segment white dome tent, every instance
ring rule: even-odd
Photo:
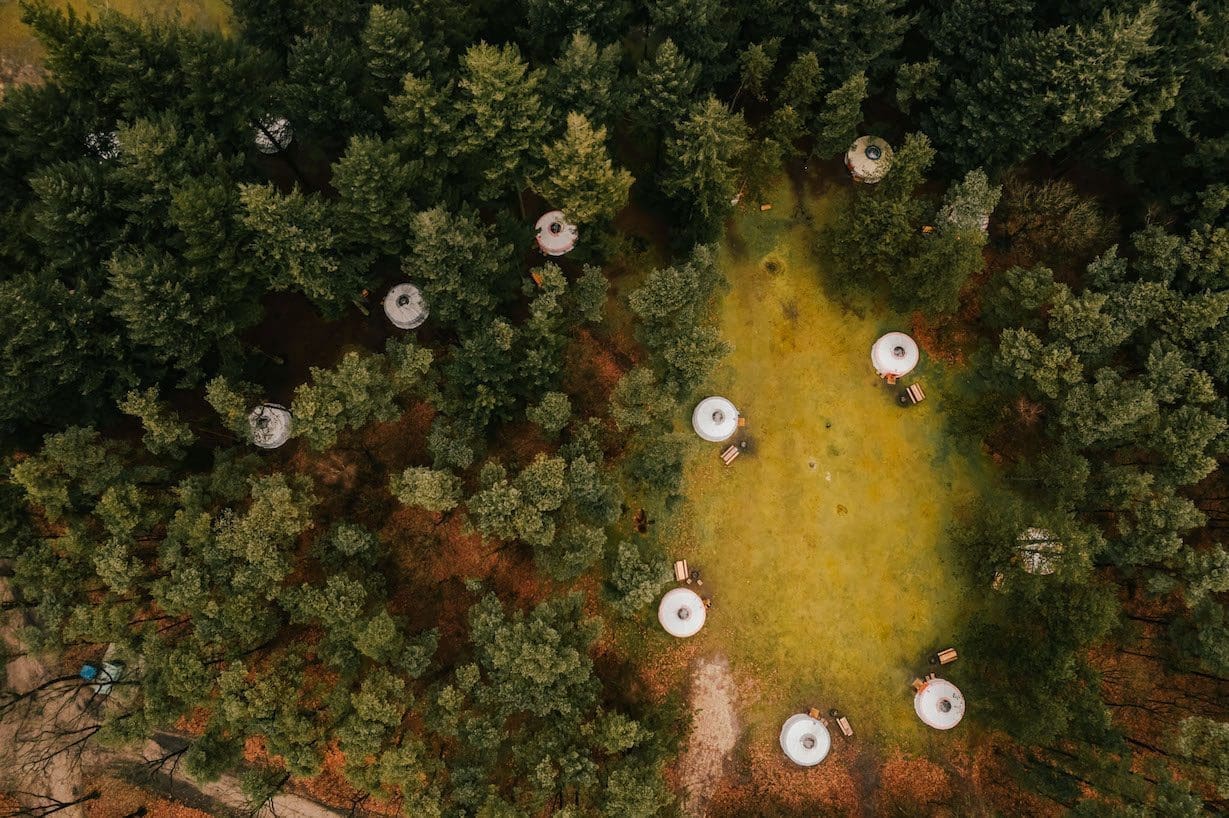
[[[919,718],[930,727],[941,730],[949,730],[956,726],[962,719],[965,709],[965,701],[959,689],[949,681],[939,678],[934,678],[924,684],[915,695],[914,702],[915,710]]]
[[[867,135],[857,138],[848,149],[845,158],[845,163],[855,182],[874,184],[882,180],[889,171],[893,152],[890,145],[880,137]]]
[[[120,152],[119,135],[117,131],[104,132],[100,131],[87,134],[84,139],[85,146],[102,160],[113,160],[119,157]]]
[[[284,117],[266,116],[260,120],[254,134],[254,143],[259,152],[266,155],[275,155],[287,149],[293,141],[294,132],[290,122]]]
[[[409,282],[404,282],[391,288],[383,300],[383,307],[386,315],[392,324],[401,329],[412,330],[423,324],[429,315],[429,309],[419,287]]]
[[[694,408],[692,421],[695,432],[703,439],[710,442],[723,442],[734,434],[737,428],[739,415],[737,409],[728,399],[718,396],[711,396],[704,399]]]
[[[831,735],[823,722],[806,714],[796,714],[789,717],[783,724],[780,734],[780,744],[787,757],[795,764],[805,767],[815,766],[824,760],[831,750]]]
[[[1017,549],[1022,567],[1028,573],[1036,575],[1051,575],[1057,571],[1058,556],[1063,553],[1063,545],[1052,533],[1045,529],[1031,527],[1019,535]]]
[[[695,635],[703,627],[706,617],[706,608],[700,596],[688,588],[675,588],[664,595],[659,605],[658,618],[664,629],[674,637],[685,638]]]
[[[910,336],[900,332],[889,332],[878,339],[871,348],[871,361],[876,372],[882,377],[895,379],[904,375],[913,370],[919,362],[920,354],[917,344]]]
[[[541,251],[547,256],[561,256],[571,251],[576,245],[578,238],[578,231],[577,227],[568,223],[562,211],[554,210],[543,214],[536,223],[536,240]]]
[[[257,447],[268,449],[274,449],[283,445],[289,440],[292,430],[292,415],[286,408],[278,404],[265,402],[256,406],[248,416],[252,440]]]

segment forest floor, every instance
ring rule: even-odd
[[[723,252],[730,288],[718,309],[722,335],[734,348],[711,381],[713,393],[728,396],[747,419],[745,454],[727,468],[717,456],[725,444],[694,442],[685,473],[685,507],[668,539],[674,557],[685,557],[704,574],[702,592],[714,599],[707,626],[697,639],[699,653],[728,655],[733,675],[754,694],[744,697],[737,716],[746,726],[745,757],[776,753],[777,732],[784,717],[812,706],[841,708],[853,723],[858,750],[837,739],[829,764],[847,766],[851,781],[877,775],[861,756],[867,752],[886,759],[896,752],[942,756],[958,738],[926,730],[913,713],[909,680],[927,671],[927,656],[947,645],[966,611],[967,579],[945,534],[960,508],[972,502],[994,471],[974,443],[953,436],[944,413],[945,396],[959,389],[959,375],[929,355],[903,383],[923,382],[929,399],[914,408],[901,409],[894,389],[876,376],[868,360],[871,343],[886,330],[910,330],[910,319],[869,303],[841,304],[828,293],[809,247],[808,215],[821,223],[838,193],[808,198],[804,212],[784,187],[773,196],[774,210],[746,209],[737,220]],[[955,681],[975,669],[959,662],[947,674]]]
[[[690,703],[692,714],[690,735],[679,762],[680,783],[684,791],[684,810],[691,815],[704,815],[711,795],[723,776],[739,736],[737,694],[728,661],[723,655],[698,660],[691,674]]]

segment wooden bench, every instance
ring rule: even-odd
[[[920,692],[924,688],[926,683],[920,678],[915,678],[911,684],[915,692]]]
[[[690,573],[686,559],[682,560],[679,560],[674,563],[674,570],[675,580],[679,582],[690,582]]]
[[[727,466],[731,464],[733,460],[737,458],[740,453],[740,449],[736,445],[731,445],[721,454],[721,458]]]
[[[939,665],[945,665],[955,661],[958,657],[957,651],[953,648],[948,648],[941,651],[937,654]]]
[[[923,401],[926,396],[920,384],[914,383],[907,388],[906,392],[912,404],[917,404]]]
[[[836,719],[836,722],[842,733],[846,738],[853,737],[853,731],[847,717],[842,716]]]

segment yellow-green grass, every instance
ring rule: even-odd
[[[211,29],[228,30],[230,15],[226,0],[104,0],[54,0],[54,5],[64,8],[72,7],[80,14],[96,13],[108,9],[139,18],[144,15],[160,18],[177,17],[185,23]],[[0,0],[0,58],[17,63],[33,63],[41,59],[41,50],[28,27],[21,23],[21,10],[17,0]]]
[[[883,331],[908,329],[908,323],[879,304],[863,303],[844,308],[828,298],[811,251],[811,232],[793,222],[789,190],[780,189],[772,211],[743,213],[722,253],[730,287],[719,306],[721,332],[734,348],[710,381],[711,393],[728,396],[747,419],[748,452],[726,467],[718,457],[725,444],[707,444],[695,437],[686,468],[683,509],[670,543],[674,553],[700,568],[714,604],[701,639],[704,649],[727,653],[736,672],[755,677],[757,693],[746,714],[754,742],[770,740],[787,714],[809,705],[843,709],[860,732],[915,749],[933,737],[913,714],[909,680],[926,672],[926,656],[947,645],[966,611],[966,581],[946,534],[956,508],[971,501],[991,470],[974,445],[953,439],[945,427],[944,396],[962,377],[927,359],[901,383],[922,382],[929,397],[908,410],[895,403],[897,391],[876,376],[868,358],[871,344]],[[807,202],[819,222],[839,201],[830,196]]]

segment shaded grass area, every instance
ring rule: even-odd
[[[156,18],[177,17],[186,24],[225,31],[229,31],[230,12],[226,0],[54,0],[53,5],[63,8],[71,7],[80,15],[108,10],[112,10],[134,17],[149,15]],[[0,0],[0,59],[18,63],[34,63],[41,59],[42,51],[29,28],[21,22],[21,8],[16,0]]]
[[[757,694],[746,715],[753,742],[774,741],[782,719],[808,705],[845,710],[860,735],[916,749],[940,737],[924,728],[913,714],[909,679],[926,671],[926,656],[949,643],[967,613],[967,580],[945,533],[957,508],[974,501],[993,473],[973,441],[954,438],[946,425],[943,397],[959,388],[959,375],[927,357],[905,382],[922,381],[929,399],[905,410],[895,403],[897,390],[876,377],[868,359],[871,343],[884,331],[909,328],[907,319],[871,303],[837,304],[829,298],[810,250],[812,235],[787,188],[774,195],[774,210],[742,213],[723,252],[730,289],[719,306],[721,330],[734,349],[711,380],[711,393],[729,396],[747,419],[748,452],[726,468],[717,456],[724,444],[705,444],[694,437],[685,473],[685,504],[672,538],[672,550],[701,569],[715,604],[701,639],[704,649],[727,653],[736,673],[755,678]],[[821,225],[835,200],[832,194],[805,202],[811,218]],[[965,660],[944,673],[959,683]]]

